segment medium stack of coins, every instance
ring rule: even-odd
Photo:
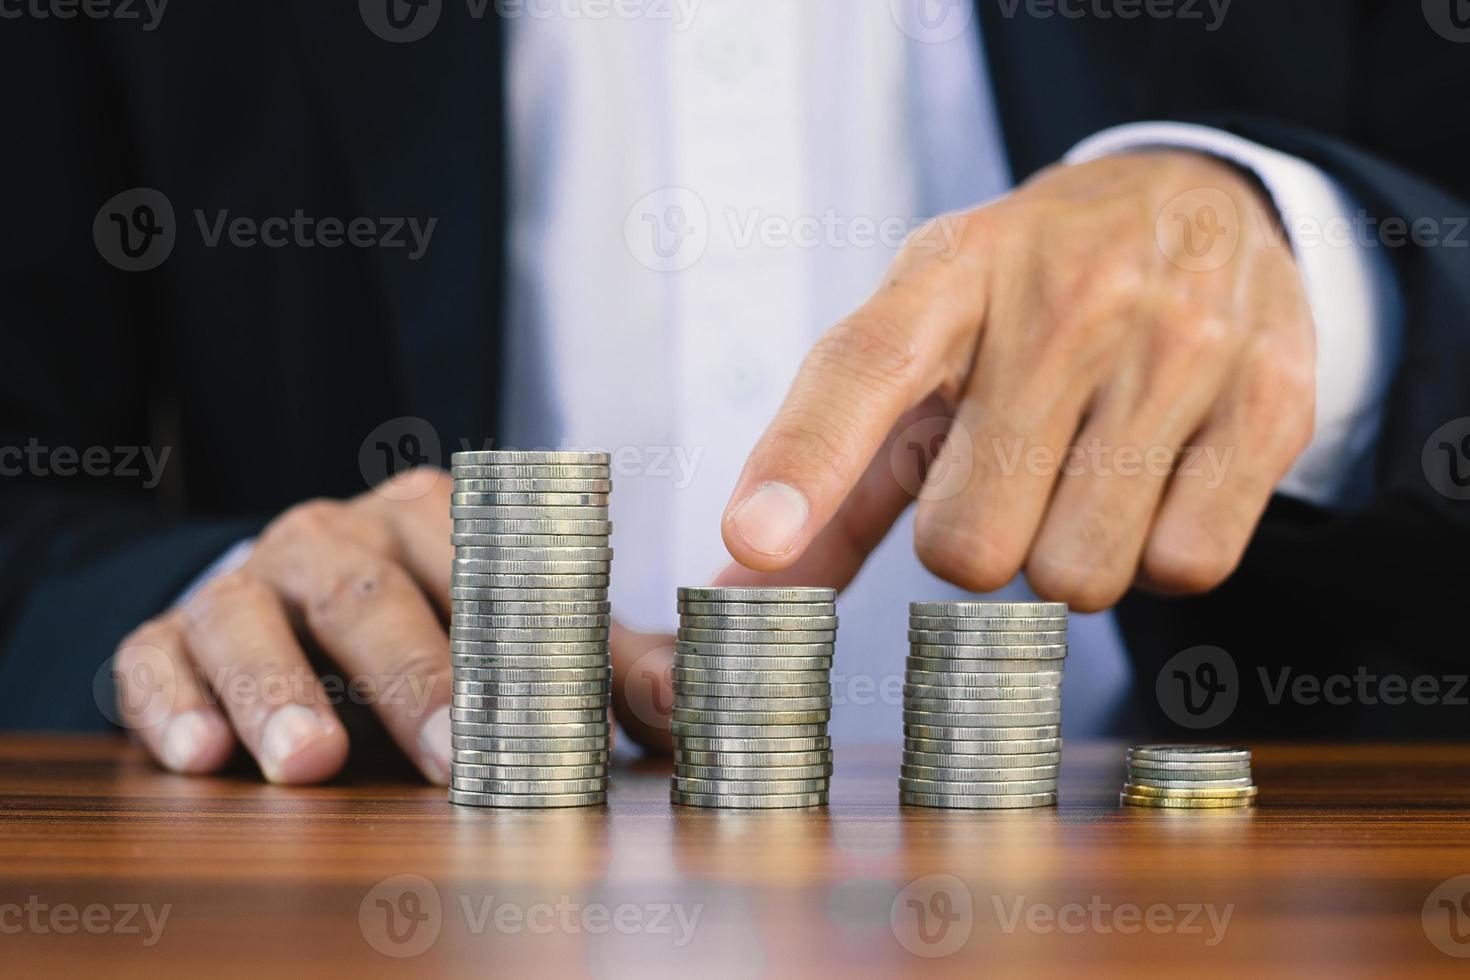
[[[730,808],[780,808],[827,804],[832,757],[827,729],[831,705],[830,673],[837,625],[834,590],[819,588],[682,588],[678,590],[680,621],[673,672],[674,696],[672,730],[676,755],[671,797],[674,804]]]
[[[454,453],[452,614],[450,632],[453,677],[451,802],[474,806],[551,808],[605,803],[608,768],[610,682],[608,582],[612,552],[609,543],[610,459],[606,453],[485,451]]]
[[[899,784],[902,804],[981,810],[1054,805],[1061,751],[1060,720],[1062,672],[1066,652],[1067,607],[1061,603],[914,602],[910,605],[910,654],[906,666],[904,694],[904,748]]]
[[[1131,747],[1127,755],[1127,778],[1120,796],[1120,803],[1133,806],[1179,809],[1214,809],[1246,807],[1252,805],[1258,793],[1251,772],[1251,753],[1249,749],[1217,746],[1154,745]]]

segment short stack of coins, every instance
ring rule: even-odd
[[[906,665],[904,696],[904,747],[899,782],[901,802],[908,805],[977,809],[1007,809],[1054,805],[1061,754],[1061,684],[1067,648],[1067,608],[1063,603],[917,602],[910,604],[910,653]]]
[[[678,589],[680,622],[673,673],[674,692],[672,730],[676,758],[670,799],[677,805],[731,808],[787,808],[827,804],[832,758],[828,728],[831,706],[830,677],[837,625],[834,590],[819,588],[710,588]]]
[[[453,493],[451,508],[454,552],[450,635],[453,679],[450,801],[462,805],[535,808],[591,805],[605,802],[608,770],[610,684],[608,584],[612,551],[609,545],[610,458],[606,453],[479,451],[453,454]]]
[[[1127,756],[1127,776],[1120,798],[1122,805],[1176,809],[1234,809],[1252,805],[1258,793],[1251,771],[1251,753],[1249,749],[1219,746],[1151,745],[1130,747]]]

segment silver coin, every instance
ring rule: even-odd
[[[524,665],[508,668],[503,666],[479,667],[470,667],[454,664],[453,675],[456,682],[471,683],[498,683],[507,678],[507,670],[523,670],[536,669],[542,671],[547,670],[537,665]],[[582,670],[599,667],[606,669],[607,659],[604,655],[600,660],[590,659],[585,662],[577,657],[577,665],[569,669]],[[559,678],[563,676],[559,674],[550,675],[543,673],[542,676],[555,676]],[[569,680],[574,678],[567,674]],[[516,677],[521,675],[509,675]]]
[[[1229,763],[1221,765],[1211,764],[1198,765],[1185,763],[1131,763],[1127,764],[1127,772],[1149,778],[1168,779],[1204,779],[1245,777],[1251,775],[1251,766]]]
[[[530,713],[609,708],[611,701],[611,694],[605,691],[599,694],[577,695],[501,695],[455,694],[451,696],[451,707],[479,712],[490,711],[501,713],[509,711]],[[535,721],[556,719],[532,719],[527,720]]]
[[[478,628],[557,629],[580,629],[610,626],[610,616],[606,614],[580,615],[477,615],[455,609],[452,621],[455,625]]]
[[[780,707],[794,707],[798,705],[784,703],[788,699],[825,698],[829,706],[831,702],[831,684],[824,679],[821,683],[802,684],[784,683],[718,683],[714,684],[691,681],[681,674],[675,673],[673,686],[676,697],[684,695],[703,698],[720,698],[777,699],[781,701]],[[695,706],[690,702],[685,701],[686,706]]]
[[[508,737],[461,734],[451,731],[451,751],[457,756],[466,752],[477,752],[489,754],[549,754],[604,752],[608,751],[608,738],[606,733],[582,737],[517,735]]]
[[[454,611],[472,615],[537,615],[606,615],[610,613],[610,602],[605,600],[571,601],[554,600],[545,602],[518,600],[484,601],[477,600],[460,600],[453,603]]]
[[[451,455],[451,465],[556,464],[587,464],[610,465],[612,456],[604,450],[545,450],[541,449],[527,450],[507,448],[503,449],[460,450]]]
[[[1209,745],[1164,744],[1137,746],[1128,748],[1128,759],[1137,761],[1178,762],[1247,763],[1251,762],[1251,749]]]
[[[817,674],[825,677],[829,676],[832,663],[832,656],[808,657],[760,657],[718,656],[710,657],[675,652],[674,669],[718,673],[728,673],[746,671],[758,671],[763,675],[784,676],[796,673],[806,676]]]
[[[919,779],[900,776],[899,780],[900,790],[913,793],[944,795],[952,794],[985,796],[992,795],[1027,794],[1053,792],[1057,787],[1055,778],[1018,781],[995,780],[991,781],[967,780],[954,781],[948,780]]]
[[[588,587],[528,589],[512,588],[461,586],[452,586],[450,592],[451,600],[470,600],[492,602],[607,602],[607,587]]]
[[[904,703],[905,713],[913,715],[932,714],[936,715],[949,714],[976,715],[1007,714],[1036,714],[1061,712],[1061,697],[1017,699],[966,700],[938,698],[921,698],[905,696]]]
[[[539,808],[572,807],[606,804],[606,791],[581,794],[519,794],[509,795],[476,793],[450,787],[448,797],[451,803],[468,806],[506,808]]]
[[[682,734],[676,731],[674,735],[675,753],[688,753],[693,752],[746,754],[830,752],[831,744],[829,735],[821,735],[802,737],[739,737],[703,736],[696,734]]]
[[[1042,767],[1056,768],[1060,764],[1061,755],[1059,751],[1022,754],[972,754],[947,751],[941,752],[911,751],[906,749],[903,755],[904,764],[943,770],[1004,770],[1012,767],[1023,769]]]
[[[1181,787],[1164,788],[1140,785],[1130,782],[1124,784],[1122,792],[1124,796],[1151,799],[1188,800],[1188,801],[1226,799],[1254,799],[1260,790],[1254,785],[1231,787],[1206,786],[1185,788]]]
[[[726,730],[734,726],[790,726],[810,724],[824,724],[830,720],[830,708],[799,710],[744,711],[683,708],[676,703],[672,715],[674,721],[693,724],[716,725]]]
[[[707,642],[783,645],[804,643],[815,644],[831,644],[835,642],[836,631],[829,630],[809,631],[712,630],[679,627],[676,635],[679,641],[692,643]]]
[[[460,721],[452,725],[452,735],[467,736],[495,739],[545,739],[562,738],[575,741],[607,737],[609,726],[606,720],[599,722],[555,723],[516,723],[496,720],[483,722]],[[466,748],[487,748],[480,745],[465,745]],[[576,746],[576,748],[586,748],[590,746]],[[605,711],[601,717],[607,718]]]
[[[697,710],[715,712],[738,712],[799,711],[829,709],[832,703],[831,694],[802,697],[734,697],[701,695],[675,688],[674,709]]]
[[[606,790],[607,782],[605,777],[586,779],[558,780],[491,780],[453,775],[451,785],[456,789],[471,792],[501,794],[529,793],[534,794],[568,794],[598,792]]]
[[[463,524],[472,521],[517,521],[522,520],[584,522],[604,522],[609,520],[609,508],[605,506],[563,507],[538,507],[451,505],[449,514],[457,529],[464,530]]]
[[[597,546],[565,546],[519,547],[468,545],[457,547],[454,553],[454,559],[529,561],[589,561],[610,562],[613,556],[613,549],[605,545]]]
[[[736,602],[747,603],[801,603],[805,602],[834,603],[836,598],[836,589],[821,587],[680,587],[677,591],[677,600],[685,601],[732,603]]]
[[[485,668],[502,667],[521,669],[583,669],[604,667],[609,664],[609,651],[606,643],[581,643],[499,644],[482,641],[452,641],[451,646],[451,663],[457,666]]]
[[[580,725],[606,722],[607,714],[604,706],[560,709],[486,708],[450,708],[451,721],[461,721],[487,725],[505,724],[520,725]]]
[[[769,795],[748,795],[708,794],[688,793],[671,790],[671,802],[677,805],[713,808],[746,809],[774,809],[808,807],[826,805],[828,801],[828,794],[824,792],[801,794]]]
[[[588,779],[607,780],[608,770],[607,763],[580,765],[525,766],[478,765],[453,760],[451,764],[456,781],[461,782],[465,779],[498,780],[553,780],[558,781]]]
[[[1054,789],[1059,769],[1058,765],[1007,768],[934,767],[907,762],[900,766],[900,774],[904,779],[950,783],[969,783],[974,782],[1003,784],[1012,782],[1049,781]]]
[[[475,491],[457,487],[451,495],[451,506],[475,506],[499,508],[507,507],[544,509],[566,507],[583,508],[587,507],[608,508],[610,493],[571,492],[553,493],[534,493],[495,491]]]
[[[765,747],[774,748],[779,743],[788,743],[794,740],[802,742],[826,737],[826,723],[788,724],[736,724],[695,722],[673,718],[671,722],[671,732],[675,736],[677,744],[690,745],[690,736],[700,739],[731,744],[751,744],[755,742],[768,743]]]
[[[686,614],[680,617],[681,628],[724,632],[734,630],[786,632],[795,631],[832,631],[838,628],[838,618],[833,616],[783,617],[761,615],[739,616]]]
[[[923,601],[910,603],[910,616],[978,618],[1010,618],[1014,617],[1047,618],[1067,617],[1068,612],[1066,604],[1057,602],[996,602],[974,601]]]
[[[450,624],[450,640],[517,642],[525,643],[538,642],[606,642],[609,627],[594,627],[570,629],[531,629],[462,627]]]
[[[458,534],[545,535],[607,536],[611,534],[612,526],[611,521],[603,519],[591,520],[557,519],[466,518],[453,520],[453,531]]]
[[[599,534],[497,534],[453,531],[451,535],[451,544],[458,548],[483,547],[542,548],[609,548],[609,535]]]
[[[749,683],[754,680],[760,689],[790,687],[822,687],[830,691],[830,675],[826,670],[762,671],[753,677],[751,673],[740,670],[705,669],[688,667],[677,661],[671,671],[675,684],[690,685],[690,693],[716,694],[730,694],[736,689],[744,689],[754,695],[759,692],[750,690]]]
[[[1222,798],[1175,798],[1140,796],[1124,792],[1119,795],[1120,805],[1164,809],[1215,810],[1248,808],[1254,805],[1256,797]]]
[[[1047,700],[1059,704],[1061,690],[1059,686],[995,687],[964,687],[919,683],[904,684],[903,695],[906,700],[944,702],[1013,702],[1023,700]]]
[[[1058,735],[1029,739],[1021,737],[987,740],[934,739],[926,737],[912,736],[903,738],[903,748],[906,753],[926,753],[942,755],[1005,756],[1015,755],[1060,754],[1063,742]]]
[[[1067,645],[1029,646],[979,646],[910,644],[910,660],[943,660],[951,663],[964,663],[963,670],[975,670],[968,665],[973,661],[1046,660],[1059,662],[1067,658]]]
[[[781,781],[786,780],[825,779],[832,774],[831,760],[800,766],[783,764],[774,766],[754,767],[737,767],[714,765],[700,765],[676,759],[674,763],[674,776],[685,779],[698,779],[718,781]]]
[[[467,463],[451,464],[451,474],[457,479],[577,479],[592,478],[611,479],[611,469],[609,464],[597,462],[557,463],[527,463],[521,462]]]
[[[836,616],[836,603],[771,603],[679,601],[676,609],[681,615],[720,616],[764,616],[783,617]]]
[[[993,745],[1013,740],[1023,740],[1029,743],[1037,743],[1060,738],[1060,724],[1054,724],[1005,728],[953,726],[939,726],[904,722],[903,731],[907,739],[947,742],[980,742]],[[985,748],[985,753],[998,751],[992,748]],[[959,750],[951,745],[952,752]]]
[[[474,589],[525,590],[539,589],[556,590],[583,588],[600,590],[604,598],[609,584],[609,574],[483,574],[456,571],[452,573],[451,589],[470,588]]]
[[[937,658],[910,656],[905,660],[906,670],[937,674],[998,674],[1041,675],[1051,673],[1060,674],[1065,668],[1065,659],[1032,660],[1017,658],[980,659],[964,659],[943,657]]]
[[[835,643],[795,643],[779,642],[759,643],[711,642],[676,639],[675,648],[678,653],[714,658],[721,657],[765,657],[790,658],[833,657],[835,650]]]
[[[573,560],[551,559],[546,560],[474,559],[456,557],[453,561],[452,572],[461,575],[467,574],[490,575],[606,575],[610,573],[611,560]]]
[[[918,793],[900,790],[900,800],[901,804],[934,808],[984,809],[1011,809],[1030,808],[1055,805],[1057,801],[1056,791],[1030,794],[978,796],[974,795],[937,794]]]
[[[1063,617],[1036,618],[1000,617],[978,618],[910,616],[908,629],[994,633],[1006,634],[1016,632],[1066,632],[1067,620]]]
[[[1063,678],[1063,672],[1058,670],[1027,672],[998,672],[988,673],[931,671],[908,668],[905,673],[905,682],[916,687],[967,689],[979,689],[1060,688]]]
[[[731,752],[676,749],[674,753],[675,764],[701,768],[714,768],[731,770],[768,769],[785,767],[796,768],[823,766],[830,772],[834,756],[830,750],[771,752]]]
[[[1065,631],[1030,633],[987,633],[938,630],[909,629],[907,635],[909,644],[927,646],[961,646],[971,648],[992,647],[1009,648],[1054,646],[1066,644],[1067,635]]]
[[[467,477],[454,480],[454,492],[473,493],[542,495],[551,494],[582,494],[603,495],[610,494],[612,487],[611,480],[602,478],[542,479],[511,478],[507,479],[480,479]]]
[[[914,711],[906,708],[904,714],[905,727],[972,728],[1024,728],[1060,725],[1061,714],[1060,710],[1019,713],[971,713],[924,711]]]
[[[609,759],[609,753],[606,749],[574,752],[487,752],[465,749],[452,751],[452,764],[490,767],[494,766],[519,767],[567,767],[605,765]]]
[[[829,784],[827,778],[780,780],[758,780],[748,781],[696,779],[675,774],[672,778],[672,784],[675,790],[682,793],[700,793],[718,795],[787,795],[827,791]]]
[[[453,682],[452,689],[454,694],[525,697],[530,696],[586,696],[609,692],[610,688],[610,671],[589,671],[587,677],[579,679],[573,678],[551,680],[545,679],[557,677],[556,673],[546,672],[534,675],[544,679],[525,682],[500,679],[490,682],[480,682],[464,680]]]
[[[1224,779],[1194,780],[1160,779],[1139,776],[1130,772],[1125,785],[1125,790],[1130,786],[1140,786],[1167,790],[1184,789],[1214,789],[1243,788],[1254,785],[1252,777],[1248,776]]]

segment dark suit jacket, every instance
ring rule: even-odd
[[[449,0],[434,31],[415,43],[389,44],[366,29],[356,4],[352,3],[171,4],[154,31],[122,20],[8,20],[0,25],[5,260],[0,283],[6,382],[0,389],[0,447],[106,447],[172,448],[163,483],[150,490],[130,476],[62,478],[31,464],[0,478],[0,725],[85,728],[103,723],[92,703],[92,676],[125,631],[163,608],[220,550],[296,500],[364,490],[358,450],[371,429],[400,415],[428,419],[447,448],[495,435],[504,255],[506,145],[500,23]],[[1038,170],[1091,132],[1136,119],[1207,121],[1310,160],[1337,176],[1379,217],[1448,219],[1470,213],[1470,180],[1458,151],[1467,133],[1470,48],[1432,31],[1418,3],[1401,0],[1235,0],[1218,31],[1193,20],[1035,18],[1009,3],[983,0],[979,13],[1011,163],[1019,178]],[[1425,439],[1444,422],[1470,414],[1470,249],[1405,247],[1393,250],[1408,312],[1407,337],[1380,447],[1364,465],[1376,478],[1372,501],[1349,515],[1282,507],[1271,514],[1233,581],[1211,597],[1178,601],[1131,598],[1122,615],[1149,688],[1157,660],[1193,642],[1221,643],[1244,659],[1314,664],[1440,653],[1464,663],[1453,624],[1466,591],[1470,514],[1432,489],[1420,465]],[[298,208],[311,217],[438,217],[429,253],[411,262],[403,249],[210,247],[194,217],[291,215]],[[179,227],[171,255],[151,272],[122,272],[103,259],[92,232],[102,202],[134,186],[163,191]]]

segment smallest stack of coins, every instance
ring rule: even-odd
[[[709,588],[678,589],[679,626],[673,672],[674,696],[672,726],[675,760],[670,800],[677,805],[729,808],[784,808],[826,805],[833,760],[827,728],[831,709],[830,675],[837,625],[834,590],[822,588]]]
[[[1122,805],[1178,809],[1206,809],[1239,808],[1252,805],[1258,793],[1251,774],[1251,753],[1249,749],[1218,746],[1168,745],[1130,747],[1127,756],[1127,778],[1119,798]]]

